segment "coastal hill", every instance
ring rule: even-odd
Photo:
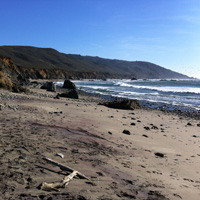
[[[126,61],[114,59],[106,59],[98,57],[76,55],[74,54],[67,54],[61,53],[54,49],[48,48],[41,48],[26,46],[0,46],[0,58],[7,58],[11,59],[16,66],[18,71],[23,77],[32,78],[70,78],[74,79],[87,78],[116,78],[157,79],[185,79],[190,78],[184,75],[164,68],[155,64],[147,62],[139,61]]]

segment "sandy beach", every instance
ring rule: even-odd
[[[18,94],[9,92],[5,90],[0,90],[0,102],[1,106],[0,117],[0,199],[65,199],[92,200],[151,199],[174,199],[196,200],[200,198],[200,153],[199,149],[200,135],[200,120],[188,118],[156,110],[139,109],[129,110],[112,109],[98,104],[101,100],[94,97],[80,95],[80,99],[69,99],[63,98],[55,99],[56,94],[48,91],[31,88],[32,94]],[[37,187],[43,182],[51,183],[62,180],[67,173],[42,159],[47,157],[72,168],[87,176],[89,180],[75,178],[64,188],[59,191],[44,191]],[[63,154],[63,158],[55,154]]]

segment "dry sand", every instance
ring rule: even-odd
[[[200,121],[180,117],[174,114],[168,114],[161,111],[140,109],[132,111],[112,109],[98,104],[99,100],[93,97],[81,96],[79,100],[61,98],[57,99],[52,98],[56,94],[40,90],[31,90],[36,93],[27,95],[11,93],[0,89],[0,104],[4,105],[0,111],[0,199],[77,199],[81,200],[88,199],[92,200],[99,199],[103,200],[132,199],[175,199],[196,200],[200,199],[200,150],[199,146],[200,138],[200,129],[197,125]],[[47,157],[77,170],[87,176],[89,180],[74,178],[69,185],[58,192],[54,191],[48,192],[37,188],[43,182],[53,182],[62,180],[67,173],[44,161],[42,157]],[[130,130],[130,135],[123,134],[123,130]],[[62,153],[64,158],[57,157],[55,153]]]

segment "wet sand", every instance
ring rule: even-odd
[[[43,90],[31,89],[34,93],[28,95],[11,93],[0,89],[0,102],[1,106],[0,117],[0,199],[92,199],[117,199],[192,199],[197,200],[200,196],[200,153],[199,149],[200,133],[199,120],[179,116],[175,114],[154,110],[137,109],[132,111],[113,109],[97,104],[100,100],[96,98],[82,95],[79,99],[54,99],[55,93],[47,92]],[[48,157],[58,162],[71,167],[87,176],[89,180],[76,178],[58,192],[54,191],[44,191],[37,188],[43,182],[53,182],[62,180],[66,173],[55,166],[46,162],[42,157]],[[64,158],[60,158],[56,153],[64,154]],[[130,134],[123,134],[124,130],[128,130]]]

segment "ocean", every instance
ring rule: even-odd
[[[100,96],[107,99],[123,98],[124,99],[135,99],[139,100],[142,105],[153,108],[164,108],[170,110],[179,109],[183,110],[200,111],[200,80],[194,79],[196,80],[126,80],[117,80],[109,79],[105,81],[101,80],[93,80],[73,81],[77,87],[77,88],[97,96]],[[61,84],[61,82],[57,84]]]

